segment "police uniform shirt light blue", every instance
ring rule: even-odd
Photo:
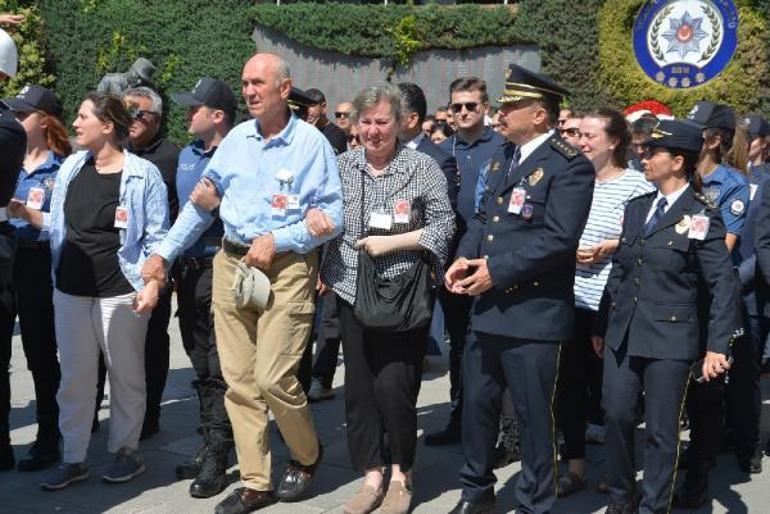
[[[62,157],[57,155],[50,150],[48,156],[45,161],[30,172],[24,169],[19,172],[17,184],[14,197],[23,202],[27,200],[29,193],[32,188],[42,189],[45,195],[40,211],[49,212],[51,196],[55,182],[57,173],[63,161]],[[40,235],[40,231],[36,228],[20,218],[13,218],[9,222],[16,227],[16,237],[23,240],[36,241]]]
[[[197,140],[181,150],[179,157],[176,178],[177,191],[183,208],[186,204],[196,185],[200,180],[202,174],[216,151],[216,146],[205,152],[202,140]],[[223,225],[220,219],[215,219],[213,223],[191,247],[184,252],[184,256],[189,258],[213,256],[221,244],[216,241],[221,239],[224,233]]]
[[[719,165],[710,174],[703,176],[703,194],[710,200],[718,205],[726,228],[728,233],[740,236],[744,225],[746,211],[750,200],[750,194],[749,181],[739,172],[725,165]]]

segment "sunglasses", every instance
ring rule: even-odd
[[[159,114],[151,111],[145,110],[136,110],[131,113],[134,120],[142,119],[146,121],[151,121],[149,120],[156,116],[160,116]]]
[[[351,113],[349,112],[335,112],[335,118],[340,119],[345,119],[349,118]]]
[[[571,137],[578,137],[580,134],[579,128],[575,127],[571,128],[563,129],[559,129],[559,131],[562,136],[567,135]]]
[[[464,106],[467,111],[472,112],[478,111],[479,103],[475,102],[466,102],[464,103],[452,103],[450,106],[451,110],[456,113],[460,113]]]

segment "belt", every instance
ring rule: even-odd
[[[41,250],[50,249],[50,243],[47,241],[37,241],[26,239],[17,239],[16,244],[18,249]]]
[[[199,270],[213,267],[213,262],[214,256],[203,256],[201,257],[183,257],[179,259],[179,264],[184,268]]]
[[[226,238],[222,238],[222,247],[226,253],[232,254],[241,257],[245,256],[248,252],[251,246],[238,242],[232,241]]]

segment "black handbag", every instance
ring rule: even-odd
[[[380,276],[371,256],[364,250],[360,250],[358,257],[357,290],[354,305],[354,314],[366,329],[382,331],[403,332],[427,327],[431,321],[435,297],[431,276],[432,263],[426,252],[420,252],[420,257],[407,271],[392,278],[388,278]],[[361,231],[364,232],[364,178],[362,170],[361,214]]]

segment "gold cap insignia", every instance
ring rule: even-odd
[[[501,166],[501,164],[499,161],[495,161],[490,168],[492,172],[495,172],[499,170]]]

